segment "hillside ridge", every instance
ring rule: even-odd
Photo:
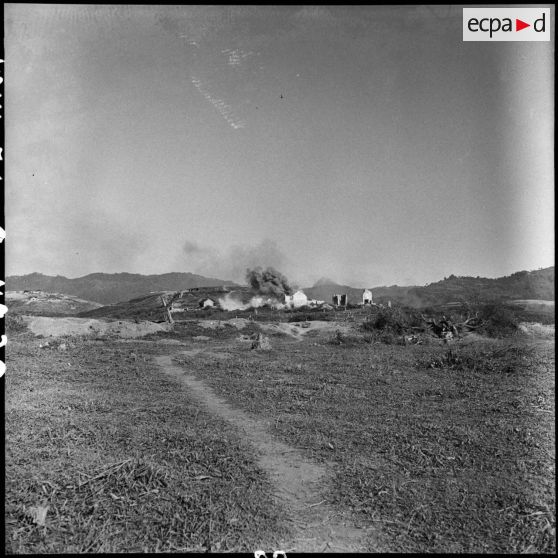
[[[394,303],[415,307],[422,307],[455,302],[483,302],[495,300],[531,299],[540,300],[555,300],[554,273],[554,266],[546,268],[532,271],[520,271],[507,276],[496,278],[489,278],[451,275],[439,281],[422,286],[401,286],[395,285],[358,288],[331,282],[318,281],[311,287],[302,289],[308,297],[329,302],[334,294],[348,293],[349,303],[356,304],[361,302],[363,289],[368,288],[372,290],[374,302],[385,303],[390,300]]]
[[[365,286],[373,291],[374,302],[385,303],[389,300],[394,303],[415,307],[420,307],[457,302],[475,302],[522,299],[555,300],[554,271],[553,267],[530,271],[522,271],[498,278],[488,278],[451,275],[439,281],[422,286]],[[6,288],[13,291],[36,290],[66,294],[103,304],[112,304],[130,300],[153,292],[182,290],[199,287],[239,286],[233,282],[215,278],[210,278],[186,272],[173,272],[156,275],[145,275],[122,272],[113,274],[93,273],[79,278],[69,279],[63,276],[50,276],[36,273],[20,276],[10,276],[6,278]],[[323,277],[311,287],[302,289],[309,298],[330,302],[334,294],[348,293],[349,303],[355,304],[361,302],[363,287],[359,288],[335,283]]]
[[[98,272],[71,279],[60,275],[52,276],[35,273],[19,276],[10,276],[6,278],[6,289],[11,291],[36,290],[70,295],[106,305],[129,300],[156,291],[167,291],[182,290],[197,287],[208,287],[228,285],[236,285],[232,281],[210,278],[186,272],[173,272],[156,275],[146,275],[129,273],[125,272],[110,274]]]

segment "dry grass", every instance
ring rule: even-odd
[[[24,334],[12,336],[8,349],[8,372],[6,376],[6,553],[48,553],[190,551],[251,551],[262,546],[268,549],[284,531],[283,511],[272,504],[270,483],[255,464],[249,450],[226,423],[207,414],[174,381],[153,370],[148,352],[158,351],[145,344],[92,343],[76,338],[66,339],[67,350],[39,349],[40,341]]]
[[[303,449],[311,458],[331,464],[335,472],[335,492],[322,494],[325,500],[353,513],[357,522],[380,524],[394,551],[417,552],[527,552],[550,553],[555,551],[554,440],[554,356],[552,343],[488,340],[458,346],[393,346],[341,338],[341,343],[294,343],[276,338],[271,353],[255,355],[240,347],[226,360],[198,357],[188,360],[187,367],[235,405],[274,422],[276,434],[290,444]]]
[[[334,471],[333,490],[324,488],[321,500],[351,514],[356,523],[379,525],[391,551],[428,552],[555,553],[555,508],[554,343],[549,341],[482,339],[445,345],[386,345],[367,335],[347,334],[309,335],[301,343],[280,335],[272,337],[272,351],[255,351],[235,340],[260,330],[253,324],[240,332],[231,326],[209,330],[190,322],[177,325],[172,333],[151,337],[195,344],[200,335],[210,339],[196,345],[207,352],[175,359],[235,405],[272,424],[276,435]],[[21,329],[10,337],[6,382],[6,553],[169,551],[244,551],[270,547],[285,534],[285,511],[273,506],[270,483],[254,463],[250,450],[226,423],[209,415],[171,379],[154,370],[149,357],[173,351],[173,345],[68,339],[41,350],[38,341]]]

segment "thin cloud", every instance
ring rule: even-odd
[[[235,66],[239,66],[245,60],[249,57],[255,54],[252,52],[247,52],[240,49],[225,49],[220,52],[228,56],[228,65]]]
[[[192,76],[191,80],[193,84],[200,93],[209,103],[213,105],[226,122],[235,129],[245,128],[245,122],[242,120],[235,117],[231,106],[221,99],[213,97],[198,78]]]

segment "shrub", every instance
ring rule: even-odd
[[[364,322],[362,327],[367,331],[391,331],[400,334],[403,330],[403,317],[400,310],[393,308],[383,308],[374,316]]]
[[[344,343],[345,339],[345,337],[341,331],[337,330],[334,334],[328,341],[329,344],[338,345],[340,345]]]
[[[480,329],[484,333],[492,337],[497,337],[509,335],[516,332],[520,321],[512,308],[501,303],[495,302],[482,305],[478,311],[479,318],[484,322]]]
[[[18,315],[10,315],[10,313],[7,313],[5,319],[5,330],[7,334],[22,332],[27,330],[27,326],[23,319]]]
[[[419,312],[412,309],[401,307],[380,308],[378,312],[363,323],[362,327],[366,331],[381,331],[387,333],[399,335],[410,331],[415,328],[424,326]]]

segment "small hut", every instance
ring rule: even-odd
[[[294,293],[295,294],[289,295],[285,295],[285,305],[294,308],[299,308],[308,305],[308,300],[307,296],[304,292],[299,290]]]
[[[216,303],[213,299],[209,297],[204,297],[206,298],[202,298],[199,302],[199,307],[202,308],[206,308],[210,307],[210,308],[214,307]]]

